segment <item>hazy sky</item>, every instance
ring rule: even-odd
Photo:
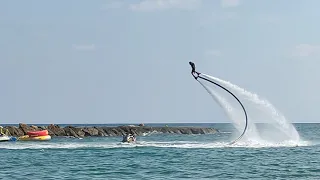
[[[33,0],[23,1],[1,0],[0,5],[0,109],[0,123],[101,123],[178,122],[230,122],[221,109],[191,76],[188,61],[192,60],[197,64],[197,70],[229,81],[265,97],[277,107],[292,122],[320,122],[319,108],[320,104],[319,66],[320,50],[319,0],[202,0],[88,0],[59,0],[51,1]]]

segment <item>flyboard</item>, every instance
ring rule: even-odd
[[[247,113],[243,105],[239,99],[230,91],[224,87],[217,83],[212,81],[213,80],[208,79],[200,75],[202,74],[196,71],[195,70],[195,64],[193,62],[189,62],[190,65],[192,69],[191,73],[194,78],[201,84],[198,79],[199,78],[209,82],[221,88],[226,91],[230,94],[238,101],[242,108],[244,112],[245,116],[245,126],[243,131],[241,135],[235,140],[230,143],[230,144],[234,144],[235,143],[241,139],[245,133],[247,129],[248,124],[248,120]]]

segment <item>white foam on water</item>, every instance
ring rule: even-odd
[[[149,131],[151,132],[146,132],[141,135],[143,136],[150,136],[154,134],[160,134],[156,131]]]
[[[211,149],[218,148],[233,148],[237,147],[250,148],[264,148],[285,147],[289,147],[310,146],[317,145],[313,143],[308,141],[284,141],[280,143],[274,143],[259,141],[249,140],[235,143],[230,145],[230,142],[209,142],[187,141],[169,141],[165,142],[151,141],[140,141],[136,143],[130,143],[108,142],[59,142],[37,143],[3,143],[0,149],[13,149],[17,150],[26,149],[38,149],[42,150],[47,149],[80,149],[84,148],[88,149],[93,148],[103,148],[107,149],[114,148],[124,148],[147,147],[172,148],[213,148]]]
[[[130,147],[127,145],[131,145],[132,144],[126,143],[102,143],[104,142],[99,143],[95,142],[96,143],[80,142],[62,142],[64,143],[58,142],[50,143],[7,143],[2,145],[0,149],[2,148],[3,149],[70,149],[89,148],[111,148]]]

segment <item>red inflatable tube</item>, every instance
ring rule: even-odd
[[[47,136],[48,134],[48,130],[43,130],[41,131],[31,131],[27,132],[27,135],[34,137],[37,136]]]

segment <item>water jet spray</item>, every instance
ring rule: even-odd
[[[201,76],[202,74],[196,71],[195,68],[195,64],[193,62],[189,62],[189,66],[190,65],[192,69],[191,73],[194,78],[202,85],[200,81],[197,79],[199,78],[209,82],[221,88],[226,91],[230,94],[238,101],[242,108],[244,112],[245,116],[245,126],[243,131],[241,135],[235,140],[230,143],[231,144],[233,144],[240,140],[244,135],[247,129],[248,125],[248,120],[247,113],[243,105],[239,99],[229,90],[221,85],[211,80]]]

